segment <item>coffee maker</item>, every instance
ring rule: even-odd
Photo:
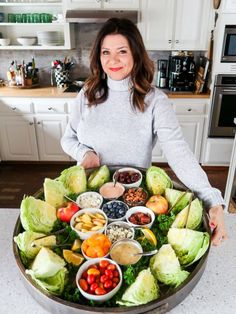
[[[166,88],[167,86],[167,74],[168,60],[160,59],[159,59],[157,63],[157,79],[156,86],[160,88]]]
[[[169,58],[169,89],[172,91],[194,91],[195,73],[195,66],[194,57],[192,53],[190,52],[185,52],[179,51],[181,52],[172,52],[172,53]]]

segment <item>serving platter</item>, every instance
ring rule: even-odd
[[[32,280],[30,276],[25,273],[25,268],[21,260],[18,248],[15,242],[13,240],[13,250],[16,264],[22,279],[25,287],[30,294],[43,308],[52,313],[71,314],[94,313],[106,313],[110,314],[119,313],[126,313],[135,314],[144,313],[155,309],[155,313],[165,313],[184,300],[189,294],[198,282],[203,274],[205,269],[210,248],[210,245],[200,260],[191,266],[191,272],[189,276],[181,285],[174,289],[167,290],[163,295],[157,299],[144,305],[129,307],[119,306],[121,307],[106,307],[99,305],[93,307],[63,300],[62,298],[52,295],[36,285],[36,283]],[[24,231],[19,216],[14,229],[13,237]],[[204,229],[210,234],[211,234],[208,222],[207,214],[203,211],[203,221]],[[186,190],[186,187],[178,182],[172,181],[174,184],[174,188],[181,190]],[[109,168],[111,172],[114,172],[122,166],[113,166]],[[38,199],[42,194],[42,188],[34,196]],[[145,175],[146,169],[142,168],[137,168]],[[90,169],[86,171],[87,176],[95,169]]]

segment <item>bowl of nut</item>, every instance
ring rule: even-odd
[[[123,200],[128,206],[132,207],[136,206],[140,206],[145,205],[148,199],[148,194],[146,190],[145,191],[142,187],[138,187],[136,188],[131,188],[127,189],[123,195]]]
[[[70,225],[73,230],[77,233],[82,240],[84,240],[88,238],[92,235],[98,233],[103,233],[107,225],[108,219],[106,215],[102,210],[95,208],[88,208],[80,210],[73,215],[70,221]]]

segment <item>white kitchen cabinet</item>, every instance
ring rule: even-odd
[[[139,0],[66,0],[64,1],[66,9],[138,9],[139,7]]]
[[[205,147],[203,153],[202,163],[203,165],[216,166],[228,166],[230,162],[231,155],[233,146],[233,139],[221,138],[207,138],[205,145]]]
[[[29,3],[29,2],[24,1],[0,3],[0,11],[4,13],[5,17],[4,21],[0,25],[0,31],[4,38],[10,38],[11,42],[9,46],[0,46],[0,50],[55,50],[70,49],[74,48],[74,38],[73,25],[66,22],[63,16],[63,2],[59,0],[56,2],[45,1],[33,2]],[[39,44],[38,39],[34,45],[27,46],[23,46],[18,43],[17,40],[18,37],[37,37],[37,33],[44,31],[55,31],[60,32],[61,43]],[[31,18],[34,13],[48,13],[54,16],[58,20],[51,23],[39,23],[12,22],[8,22],[8,14],[17,14],[22,16],[22,14],[31,14]],[[60,16],[62,18],[57,18]]]
[[[141,0],[141,20],[139,26],[143,36],[146,48],[150,50],[206,50],[208,47],[208,41],[210,33],[209,28],[209,22],[211,14],[211,0],[206,0]]]
[[[67,123],[68,107],[66,99],[54,98],[23,98],[5,97],[0,99],[0,153],[2,160],[33,160],[62,161],[69,161],[70,159],[63,151],[60,144],[60,140],[64,132]]]
[[[0,151],[2,160],[38,160],[38,154],[36,137],[33,116],[21,116],[13,116],[5,117],[1,116],[0,121]]]
[[[205,117],[206,109],[206,105],[204,101],[195,100],[191,99],[177,99],[175,100],[171,99],[174,108],[178,118],[178,120],[182,129],[183,135],[190,148],[196,157],[198,161],[200,161],[201,151],[201,147],[203,134]],[[167,161],[162,151],[158,142],[153,149],[152,158],[152,162],[165,162]]]
[[[66,116],[52,115],[38,115],[35,119],[36,128],[36,132],[38,144],[39,156],[39,160],[43,160],[48,161],[50,160],[55,161],[69,161],[69,157],[63,151],[61,147],[60,142],[61,138],[64,133],[67,122]]]

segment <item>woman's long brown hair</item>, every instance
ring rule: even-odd
[[[99,32],[92,49],[90,57],[90,68],[91,74],[85,84],[85,94],[88,100],[88,105],[90,106],[97,105],[104,102],[108,96],[108,90],[107,81],[104,75],[100,59],[101,47],[103,39],[108,35],[113,34],[121,34],[128,40],[134,61],[134,65],[130,74],[132,86],[132,100],[133,106],[142,112],[144,112],[146,107],[144,100],[146,94],[150,91],[154,73],[154,66],[153,62],[149,57],[145,48],[140,32],[134,23],[128,19],[110,18],[103,26]]]

